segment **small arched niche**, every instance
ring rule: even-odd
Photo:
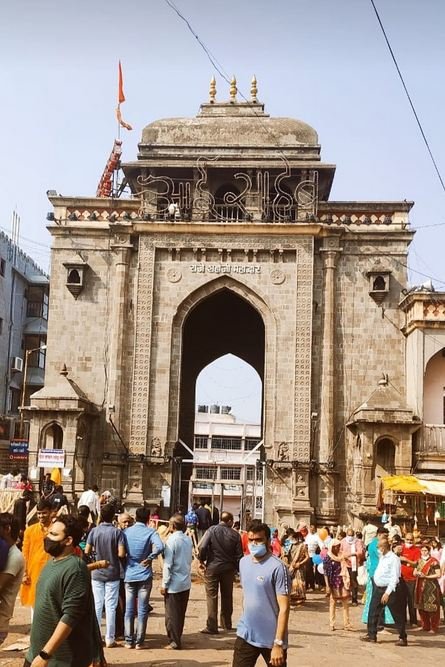
[[[44,427],[42,431],[41,440],[41,449],[63,449],[63,430],[61,426],[55,422],[53,422]]]
[[[64,265],[66,269],[66,287],[76,299],[84,288],[85,284],[85,276],[88,266],[86,263],[65,263]]]

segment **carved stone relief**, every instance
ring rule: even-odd
[[[135,352],[133,376],[133,389],[131,415],[130,449],[133,453],[146,454],[146,439],[148,420],[150,361],[152,326],[152,308],[155,252],[151,239],[141,236],[139,246],[139,267],[135,324]]]
[[[297,267],[296,328],[295,379],[294,414],[294,446],[293,459],[303,462],[308,462],[310,458],[311,422],[311,357],[312,335],[312,305],[313,283],[313,238],[308,238],[301,241],[298,247],[297,256]]]

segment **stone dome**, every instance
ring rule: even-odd
[[[240,104],[234,105],[226,104],[202,105],[200,113],[195,118],[168,118],[155,121],[144,128],[142,134],[142,145],[151,146],[184,146],[195,147],[199,146],[250,147],[279,147],[318,146],[318,134],[311,126],[297,119],[282,117],[272,118],[264,113],[262,105],[257,106]]]

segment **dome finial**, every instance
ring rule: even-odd
[[[258,100],[257,97],[258,90],[257,85],[257,80],[255,75],[253,75],[251,82],[251,102],[256,104]]]
[[[235,75],[233,75],[230,85],[230,102],[235,104],[236,100],[237,90],[236,79]]]
[[[216,98],[216,81],[214,76],[212,76],[212,78],[210,82],[210,87],[209,91],[210,103],[212,104],[215,102]]]

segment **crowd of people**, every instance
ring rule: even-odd
[[[379,630],[393,626],[398,634],[397,646],[408,646],[407,627],[433,633],[439,632],[441,607],[444,611],[445,551],[437,538],[425,540],[416,532],[403,535],[398,526],[377,526],[368,521],[361,532],[300,524],[297,529],[285,526],[273,528],[255,519],[242,531],[230,512],[218,510],[203,500],[185,512],[180,508],[166,521],[160,520],[161,508],[138,507],[134,517],[122,510],[109,491],[99,494],[97,487],[88,488],[81,495],[73,514],[66,512],[62,503],[54,502],[58,488],[47,480],[35,509],[35,522],[27,526],[20,544],[20,522],[13,513],[0,513],[0,644],[5,640],[18,592],[23,605],[31,608],[30,646],[24,666],[47,667],[51,660],[75,667],[105,667],[104,648],[115,648],[120,638],[127,649],[143,650],[151,606],[154,560],[161,560],[160,592],[164,599],[166,648],[180,651],[192,582],[192,571],[204,581],[207,609],[206,623],[201,631],[205,636],[233,631],[233,583],[239,578],[243,596],[243,613],[237,625],[232,667],[253,667],[261,655],[270,667],[285,667],[287,658],[289,615],[306,603],[310,604],[316,597],[307,598],[307,591],[318,591],[318,599],[326,599],[330,631],[336,631],[338,606],[342,611],[342,629],[351,630],[350,607],[362,604],[361,620],[367,629],[361,640],[376,643]]]

